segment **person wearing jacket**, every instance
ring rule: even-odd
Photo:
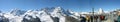
[[[118,11],[117,14],[118,16],[117,21],[120,22],[120,11]]]

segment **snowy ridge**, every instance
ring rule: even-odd
[[[58,21],[55,21],[56,17],[59,18],[58,22],[66,22],[65,21],[65,17],[68,13],[69,14],[71,14],[60,7],[54,7],[52,8],[44,8],[40,10],[31,10],[25,11],[17,9],[14,9],[8,13],[3,13],[5,14],[2,13],[0,14],[1,18],[6,18],[8,19],[8,22],[56,22]],[[4,17],[2,17],[2,16],[3,16]],[[54,19],[53,20],[53,18],[54,18]],[[36,20],[37,19],[39,20]],[[1,21],[2,21],[2,20],[1,19]],[[34,20],[35,20],[36,21],[34,21]],[[4,21],[3,20],[3,22],[4,22]],[[66,13],[67,13],[67,14],[66,14]]]
[[[69,18],[73,19],[77,20],[75,19],[80,20],[79,16],[80,17],[81,16],[85,17],[87,16],[81,14],[91,14],[88,12],[79,12],[81,13],[77,12],[74,12],[70,10],[64,10],[63,8],[59,7],[53,7],[51,8],[43,8],[40,10],[31,10],[25,11],[17,9],[13,9],[11,12],[7,13],[2,13],[0,10],[0,22],[7,22],[5,21],[9,22],[65,22],[69,20]],[[104,13],[102,9],[100,9],[98,13],[102,13],[100,14]],[[4,21],[2,21],[3,19]],[[5,19],[6,20],[4,20],[4,19]]]

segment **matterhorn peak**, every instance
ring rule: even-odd
[[[99,8],[99,9],[98,13],[101,14],[105,12],[101,9],[103,8]]]

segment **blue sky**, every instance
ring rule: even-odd
[[[106,11],[115,10],[113,9],[120,8],[120,1],[118,0],[0,0],[0,10],[4,12],[7,12],[11,10],[11,9],[18,8],[22,10],[36,9],[39,9],[47,7],[53,7],[60,6],[65,9],[70,9],[77,12],[90,12],[91,11],[91,7],[94,7],[96,11],[97,10],[100,8],[101,8]]]

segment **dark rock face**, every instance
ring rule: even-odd
[[[80,21],[74,18],[69,16],[65,16],[66,20],[66,22],[80,22]]]
[[[9,22],[9,19],[4,17],[1,17],[0,20],[0,22]]]
[[[22,22],[41,22],[39,18],[38,17],[36,18],[32,18],[28,20],[29,19],[23,18]]]
[[[9,22],[9,19],[5,18],[4,20],[3,18],[3,22]]]
[[[59,18],[57,17],[50,17],[52,18],[54,22],[59,22]]]

